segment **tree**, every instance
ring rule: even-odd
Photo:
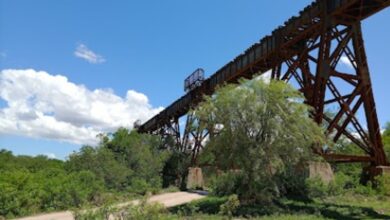
[[[168,158],[169,152],[159,149],[160,144],[160,139],[155,136],[144,134],[140,134],[134,130],[130,131],[124,128],[120,128],[112,135],[112,139],[103,144],[103,146],[113,152],[116,159],[134,172],[128,177],[130,185],[135,189],[148,187],[155,188],[160,188],[162,184],[162,172],[165,162]]]
[[[266,200],[279,193],[282,185],[279,177],[285,175],[296,166],[312,157],[312,149],[314,145],[321,146],[325,141],[322,129],[308,117],[310,108],[303,103],[303,98],[300,93],[287,84],[282,82],[272,81],[268,84],[258,80],[242,80],[240,86],[228,85],[218,89],[215,96],[206,97],[204,102],[193,112],[203,123],[204,128],[217,127],[222,127],[218,134],[211,138],[199,160],[212,164],[225,171],[231,171],[240,176],[237,193],[242,201],[248,202],[253,201],[260,202]]]
[[[165,162],[168,156],[168,152],[159,150],[158,148],[159,144],[158,138],[150,135],[143,134],[139,134],[135,131],[130,131],[124,128],[121,128],[111,135],[101,135],[101,141],[100,145],[96,147],[84,146],[77,152],[69,156],[69,161],[67,161],[66,168],[70,171],[80,171],[85,170],[93,172],[96,176],[104,181],[107,188],[121,191],[126,190],[143,193],[150,189],[152,190],[160,188],[162,184],[161,173]]]
[[[385,130],[382,135],[384,147],[385,152],[387,156],[389,163],[390,161],[390,123],[389,121],[386,125]]]
[[[71,172],[90,171],[94,173],[99,179],[104,181],[106,188],[111,189],[119,190],[123,190],[127,187],[128,183],[128,177],[134,172],[121,163],[116,160],[113,152],[108,149],[103,147],[99,147],[95,148],[90,146],[83,146],[80,151],[74,153],[69,156],[69,159],[66,163],[66,169]]]

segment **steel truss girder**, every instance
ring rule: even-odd
[[[390,0],[317,0],[300,12],[298,17],[293,17],[273,31],[271,35],[266,36],[217,71],[204,81],[202,86],[182,96],[158,114],[139,127],[138,131],[142,133],[157,133],[162,129],[170,129],[167,125],[175,121],[171,118],[182,117],[202,101],[203,95],[212,95],[217,87],[229,83],[237,83],[239,78],[243,77],[250,78],[261,72],[272,69],[272,78],[288,81],[300,77],[300,88],[306,99],[306,103],[313,106],[313,119],[329,126],[327,134],[337,141],[340,135],[344,135],[362,149],[369,159],[358,156],[339,155],[331,157],[325,152],[321,152],[328,160],[343,162],[370,162],[373,168],[378,165],[388,165],[383,148],[371,85],[361,32],[360,21],[390,6]],[[351,63],[354,70],[353,74],[335,69],[341,58],[341,51]],[[324,105],[338,105],[341,110],[335,113],[342,115],[337,117],[324,114]],[[336,80],[341,80],[355,88],[346,95],[337,85]],[[367,126],[366,130],[355,116],[359,109],[364,110]],[[323,44],[332,39],[331,45],[337,45],[327,55],[329,47]],[[289,60],[289,71],[284,72],[282,66]],[[329,98],[325,94],[331,94],[334,98]],[[350,127],[355,129],[356,133],[351,132]],[[317,49],[317,54],[309,53]],[[315,68],[310,67],[314,62]],[[319,72],[325,75],[318,76]]]
[[[325,21],[320,29],[312,34],[303,46],[300,53],[293,57],[285,57],[282,62],[275,64],[271,75],[273,79],[280,79],[288,82],[294,79],[300,90],[304,94],[305,102],[313,107],[312,116],[315,121],[320,124],[326,125],[326,133],[336,142],[343,135],[362,149],[367,156],[337,155],[333,155],[322,150],[319,151],[325,158],[332,161],[345,162],[369,162],[374,166],[389,165],[385,155],[378,122],[370,77],[366,57],[360,22],[356,22],[345,26],[341,25],[334,27],[329,23]],[[346,73],[336,70],[340,60],[343,56],[347,58],[353,70],[353,73]],[[350,93],[344,94],[340,90],[335,83],[335,78],[341,80],[354,89]],[[356,116],[357,111],[361,109],[364,110],[365,114],[367,129],[364,128]],[[333,116],[326,115],[325,107],[330,104],[338,106],[338,112]],[[281,71],[283,64],[287,69],[285,72]],[[333,97],[326,100],[326,94]],[[349,128],[353,128],[356,133],[352,133]],[[312,52],[317,52],[316,57]],[[314,67],[316,72],[311,71]]]

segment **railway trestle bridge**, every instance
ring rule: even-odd
[[[326,126],[326,134],[336,142],[343,136],[360,148],[363,153],[359,155],[342,155],[322,151],[316,152],[329,161],[349,163],[356,162],[365,162],[370,164],[369,174],[374,175],[380,173],[380,167],[389,166],[383,146],[370,77],[362,33],[361,21],[390,6],[390,0],[317,0],[299,12],[299,16],[293,17],[274,30],[271,35],[266,36],[221,68],[208,78],[200,85],[188,92],[165,109],[138,128],[139,132],[159,135],[163,138],[169,137],[174,140],[177,147],[181,150],[191,149],[194,161],[210,131],[197,128],[193,129],[189,127],[196,123],[194,118],[189,112],[201,102],[204,95],[212,95],[217,87],[226,83],[237,83],[239,78],[246,78],[250,79],[255,75],[271,71],[271,78],[285,81],[297,86],[304,96],[307,104],[313,107],[312,117],[316,123]],[[339,67],[342,59],[349,61],[352,68],[348,71]],[[187,115],[186,124],[182,135],[179,123],[179,119]],[[330,108],[336,112],[332,115],[324,113]],[[357,117],[359,111],[362,117]]]

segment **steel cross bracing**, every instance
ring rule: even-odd
[[[185,115],[201,101],[203,96],[212,94],[218,85],[226,83],[237,83],[239,78],[251,78],[255,75],[271,70],[271,78],[290,82],[298,87],[305,97],[307,103],[313,107],[312,117],[318,123],[326,127],[327,135],[335,141],[339,140],[342,135],[357,145],[363,152],[358,155],[336,155],[329,151],[319,149],[315,151],[329,160],[340,162],[370,162],[373,167],[389,165],[384,152],[376,110],[360,22],[364,19],[384,9],[390,5],[390,0],[317,0],[300,12],[299,17],[293,17],[272,32],[272,35],[264,37],[260,42],[255,44],[204,81],[202,85],[183,96],[144,124],[139,128],[139,132],[159,134],[163,137],[169,136],[181,150],[188,148],[192,150],[194,161],[200,149],[209,129],[190,128],[194,123],[192,115],[188,115],[187,124],[184,130],[184,135],[180,135],[179,118]],[[348,60],[353,71],[340,71],[340,59]],[[366,118],[363,125],[356,116],[360,110]],[[332,114],[326,113],[330,107]]]
[[[177,150],[184,153],[190,154],[193,165],[196,163],[196,159],[200,151],[203,147],[203,142],[209,137],[214,135],[209,132],[215,129],[211,129],[203,128],[201,124],[198,120],[193,113],[189,113],[186,118],[186,120],[183,135],[181,135],[180,123],[178,118],[172,120],[168,123],[156,130],[149,133],[159,135],[163,141],[162,140],[163,145],[162,148],[166,149],[175,148],[172,150]]]

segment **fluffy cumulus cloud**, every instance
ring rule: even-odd
[[[137,120],[145,121],[152,116],[162,110],[162,108],[153,108],[149,103],[148,99],[144,94],[131,90],[127,91],[126,97],[121,97],[115,94],[111,90],[101,89],[90,90],[83,85],[78,85],[71,82],[64,76],[60,75],[52,75],[43,71],[37,71],[32,69],[20,70],[7,69],[0,72],[0,98],[4,100],[7,104],[0,109],[0,133],[5,134],[12,134],[56,140],[79,144],[96,144],[97,140],[96,136],[100,133],[113,131],[119,127],[123,127],[132,128],[134,122]]]
[[[79,44],[76,49],[74,53],[75,56],[79,58],[83,59],[89,62],[90,63],[96,64],[105,62],[105,60],[101,55],[97,54],[91,50],[85,45],[83,44]]]

